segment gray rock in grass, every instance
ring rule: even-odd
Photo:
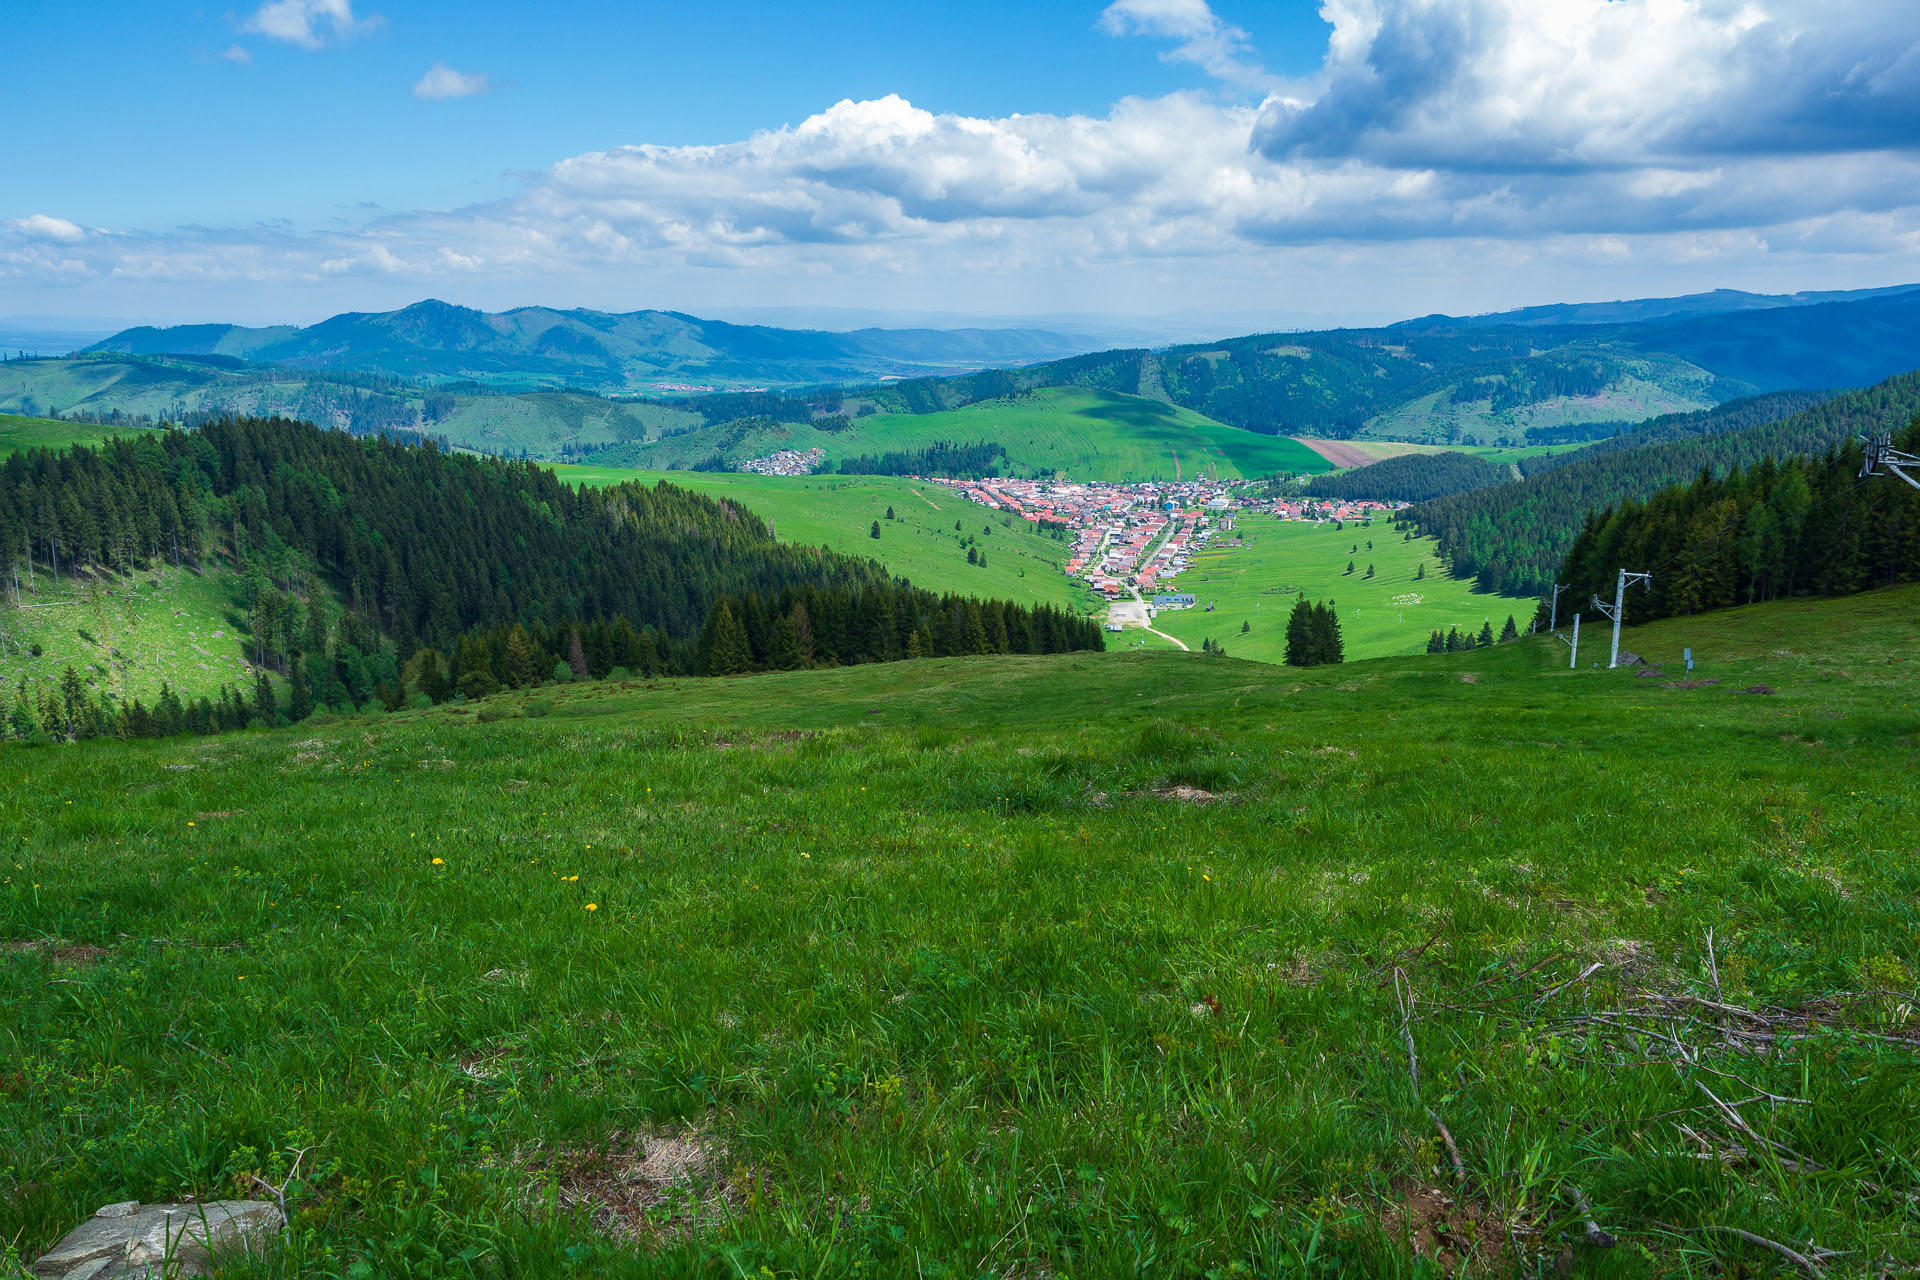
[[[281,1208],[266,1201],[230,1200],[204,1203],[151,1204],[123,1202],[103,1206],[34,1264],[31,1273],[39,1280],[140,1280],[205,1275],[216,1258],[261,1251],[285,1225]]]

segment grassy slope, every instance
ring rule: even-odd
[[[1052,467],[1077,479],[1122,481],[1192,477],[1214,467],[1223,478],[1328,470],[1329,464],[1295,440],[1244,432],[1159,400],[1080,388],[1055,387],[930,414],[881,414],[855,419],[847,430],[833,434],[802,424],[781,424],[751,433],[729,445],[724,424],[633,449],[633,460],[655,467],[685,467],[702,461],[724,443],[723,456],[735,462],[781,450],[823,448],[830,460],[926,447],[937,442],[998,442],[1007,449],[1008,469],[1021,475]]]
[[[29,1256],[105,1201],[229,1195],[246,1169],[278,1181],[305,1147],[284,1273],[346,1270],[523,1275],[749,1275],[1204,1274],[1424,1275],[1407,1244],[1410,1202],[1448,1231],[1456,1274],[1551,1273],[1576,1184],[1622,1248],[1570,1255],[1582,1275],[1770,1274],[1777,1260],[1731,1236],[1666,1231],[1733,1224],[1776,1240],[1911,1259],[1909,1140],[1920,1120],[1915,1051],[1838,1030],[1898,1030],[1900,997],[1843,1000],[1820,1015],[1830,1028],[1761,1055],[1727,1049],[1694,1018],[1657,1024],[1699,1048],[1702,1071],[1676,1069],[1659,1041],[1553,1019],[1654,991],[1795,1009],[1835,991],[1911,990],[1919,872],[1903,857],[1920,816],[1911,705],[1920,590],[1660,623],[1630,641],[1660,659],[1691,643],[1722,687],[1680,691],[1624,673],[1562,672],[1553,641],[1300,673],[1177,653],[926,662],[821,673],[564,691],[550,716],[477,725],[471,707],[212,740],[41,749],[0,772],[0,824],[17,835],[0,890],[10,1068],[0,1085],[0,1235]],[[1682,1122],[1723,1148],[1742,1142],[1693,1081],[1737,1102],[1750,1091],[1706,1068],[1807,1103],[1740,1108],[1755,1130],[1831,1170],[1696,1160]],[[649,1181],[636,1145],[690,1133],[713,1148],[684,1185]],[[1414,1093],[1393,990],[1404,970],[1423,1088]],[[1174,782],[1234,793],[1234,803],[1192,807],[1154,795]],[[1471,1180],[1457,1193],[1427,1108],[1456,1136]],[[1733,693],[1763,679],[1779,697]]]
[[[564,479],[587,485],[664,481],[714,497],[727,497],[772,522],[781,540],[823,546],[879,561],[891,572],[931,591],[1086,608],[1092,596],[1062,573],[1069,544],[1032,531],[1028,523],[979,507],[942,487],[888,477],[772,477],[743,473],[643,473],[623,468],[561,465],[553,469]],[[988,557],[985,567],[967,564],[968,538]],[[877,542],[869,534],[874,520],[881,522],[882,536]],[[896,520],[884,519],[890,506]]]
[[[1225,645],[1230,655],[1274,663],[1283,660],[1285,619],[1302,590],[1311,601],[1336,600],[1347,654],[1354,659],[1423,652],[1430,630],[1457,626],[1476,630],[1490,616],[1497,634],[1509,613],[1524,622],[1533,604],[1477,591],[1472,582],[1449,578],[1430,537],[1406,541],[1382,520],[1367,528],[1351,521],[1337,532],[1332,525],[1281,521],[1266,515],[1242,514],[1235,530],[1246,545],[1238,548],[1212,543],[1172,588],[1195,593],[1201,603],[1193,610],[1162,612],[1153,625],[1197,648],[1208,637]],[[1428,576],[1416,582],[1413,575],[1423,563]],[[1370,562],[1377,571],[1373,580],[1363,578]],[[1344,572],[1350,560],[1358,566],[1350,577]],[[1217,603],[1213,614],[1203,611],[1208,601]]]
[[[431,427],[461,447],[496,453],[515,453],[524,450],[535,456],[553,456],[565,445],[604,446],[628,440],[653,438],[662,431],[686,428],[701,422],[698,414],[658,405],[611,401],[585,394],[565,393],[531,394],[456,397],[456,409]]]
[[[1359,434],[1366,438],[1447,441],[1456,427],[1462,443],[1490,445],[1502,438],[1521,439],[1529,428],[1582,422],[1620,420],[1635,422],[1668,413],[1708,408],[1719,401],[1712,389],[1713,376],[1686,361],[1667,356],[1632,362],[1635,372],[1619,379],[1595,396],[1557,397],[1495,413],[1490,400],[1450,403],[1450,388],[1409,400],[1371,418]]]
[[[23,592],[23,609],[0,603],[0,683],[11,692],[24,674],[30,681],[56,685],[68,664],[96,688],[151,702],[164,680],[184,698],[215,693],[222,683],[250,689],[253,674],[246,658],[245,620],[236,601],[235,581],[231,575],[164,568],[138,573],[132,583],[110,575],[76,584],[69,576],[56,588],[41,566],[37,592]],[[29,645],[42,644],[42,657],[31,657]]]
[[[63,448],[72,444],[97,445],[112,437],[139,434],[124,427],[105,426],[7,414],[0,414],[0,457],[24,450],[39,448]]]

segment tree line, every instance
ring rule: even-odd
[[[1511,471],[1474,455],[1453,451],[1427,454],[1409,453],[1350,470],[1313,477],[1305,487],[1305,493],[1311,497],[1340,501],[1363,500],[1415,503],[1500,483],[1510,477]]]
[[[836,469],[842,474],[941,476],[955,478],[977,478],[999,475],[1001,462],[1008,456],[1004,446],[994,441],[966,444],[944,441],[938,441],[922,449],[889,451],[875,455],[861,455],[841,460]]]
[[[1574,599],[1612,598],[1619,569],[1653,572],[1651,587],[1627,592],[1626,620],[1635,623],[1793,595],[1841,595],[1920,579],[1920,493],[1892,477],[1860,477],[1862,450],[1856,441],[1811,458],[1764,459],[1717,477],[1705,469],[1690,483],[1668,487],[1643,502],[1628,500],[1588,515],[1558,572]],[[1920,449],[1919,416],[1896,439],[1900,448]]]
[[[1672,484],[1684,484],[1704,469],[1716,474],[1756,464],[1763,458],[1819,454],[1845,440],[1907,422],[1920,410],[1920,373],[1913,372],[1794,411],[1792,407],[1818,395],[1794,392],[1734,403],[1706,413],[1658,420],[1640,431],[1570,453],[1557,466],[1542,462],[1523,480],[1431,500],[1411,508],[1404,516],[1423,534],[1433,535],[1454,576],[1474,578],[1483,591],[1545,595],[1557,579],[1556,573],[1588,514],[1626,500],[1644,501]]]

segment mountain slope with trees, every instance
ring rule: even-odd
[[[1512,477],[1513,471],[1473,455],[1450,451],[1435,453],[1411,453],[1389,458],[1366,466],[1312,478],[1304,489],[1309,496],[1337,500],[1367,500],[1416,503],[1465,491],[1489,487]]]
[[[1557,575],[1576,600],[1613,593],[1619,569],[1652,573],[1651,583],[1627,591],[1626,616],[1636,623],[1802,594],[1835,596],[1920,580],[1920,492],[1893,476],[1861,476],[1863,449],[1850,439],[1819,456],[1764,458],[1719,476],[1703,471],[1692,483],[1670,486],[1642,502],[1628,500],[1588,516]],[[1896,447],[1920,450],[1920,417],[1896,437]]]
[[[1627,500],[1644,500],[1669,485],[1688,482],[1704,470],[1716,474],[1757,463],[1765,457],[1817,456],[1858,435],[1901,427],[1920,412],[1920,374],[1907,374],[1859,391],[1845,393],[1794,414],[1726,434],[1664,438],[1627,449],[1588,451],[1518,482],[1438,499],[1413,508],[1406,516],[1421,533],[1434,535],[1454,574],[1475,578],[1484,589],[1538,595],[1550,590],[1559,566],[1588,514]]]

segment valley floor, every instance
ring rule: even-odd
[[[286,1190],[293,1226],[258,1273],[366,1276],[1678,1276],[1787,1274],[1783,1251],[1833,1250],[1832,1275],[1896,1274],[1920,1261],[1914,1135],[1920,1132],[1920,866],[1914,856],[1920,589],[1675,619],[1628,634],[1661,672],[1569,670],[1553,640],[1304,671],[1168,652],[938,660],[726,680],[606,683],[219,738],[12,749],[0,756],[0,1000],[8,1011],[0,1076],[0,1242],[26,1262],[102,1203]]]

